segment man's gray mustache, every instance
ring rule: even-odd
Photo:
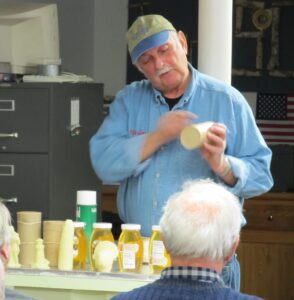
[[[157,71],[157,75],[159,76],[172,70],[172,67],[168,66],[169,67],[165,67]]]

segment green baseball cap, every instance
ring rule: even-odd
[[[137,18],[131,26],[128,31],[126,35],[127,39],[128,47],[132,62],[135,63],[140,56],[145,52],[150,49],[160,46],[167,42],[169,35],[169,31],[176,31],[172,24],[166,19],[160,15],[145,15]]]

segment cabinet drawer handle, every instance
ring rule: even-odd
[[[0,133],[0,138],[18,138],[18,133],[16,132],[12,133]]]
[[[15,111],[15,100],[8,100],[0,99],[0,111]]]
[[[0,163],[0,176],[14,176],[15,174],[15,166],[13,165],[1,165]]]
[[[0,197],[0,202],[5,203],[17,203],[18,201],[19,200],[15,197],[14,197],[7,199]]]
[[[269,220],[267,221],[273,221],[273,216],[271,215],[269,215],[267,219]]]

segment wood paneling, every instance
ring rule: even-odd
[[[106,212],[117,213],[116,198],[116,197],[118,186],[112,185],[103,185],[102,192],[102,204],[101,209],[102,207],[102,212]]]
[[[283,230],[294,231],[294,201],[280,200],[275,200],[257,199],[255,200],[248,200],[248,204],[246,202],[244,214],[245,213],[248,224],[246,228],[249,229],[272,230]]]
[[[237,252],[241,267],[241,291],[249,294],[253,294],[268,300],[294,300],[294,286],[293,282],[294,276],[294,193],[268,193],[267,194],[245,201],[244,212],[248,223],[242,231],[241,236],[241,241]]]

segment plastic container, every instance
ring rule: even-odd
[[[160,227],[157,225],[153,225],[152,228],[152,233],[149,244],[149,261],[150,271],[155,274],[160,274],[162,270],[166,268],[167,267],[171,266],[171,260],[169,255],[167,252],[163,242],[162,237],[160,230]]]
[[[111,230],[112,228],[112,224],[110,223],[105,223],[102,222],[98,223],[93,223],[93,228],[89,244],[89,253],[91,268],[94,271],[99,271],[95,269],[95,265],[93,259],[93,254],[97,245],[100,241],[109,241],[114,243],[114,238]]]
[[[121,272],[140,272],[142,268],[143,258],[143,241],[140,233],[141,225],[137,224],[122,224],[121,227],[122,231],[120,235],[118,243],[119,255],[119,268]]]
[[[73,269],[76,270],[85,270],[87,253],[87,245],[86,236],[84,231],[85,223],[83,222],[74,222],[74,230],[73,251]]]
[[[85,222],[85,227],[84,229],[86,236],[88,242],[90,239],[91,234],[92,230],[92,224],[96,222],[97,216],[97,208],[96,191],[77,191],[77,197],[76,216],[76,220],[78,221]]]

